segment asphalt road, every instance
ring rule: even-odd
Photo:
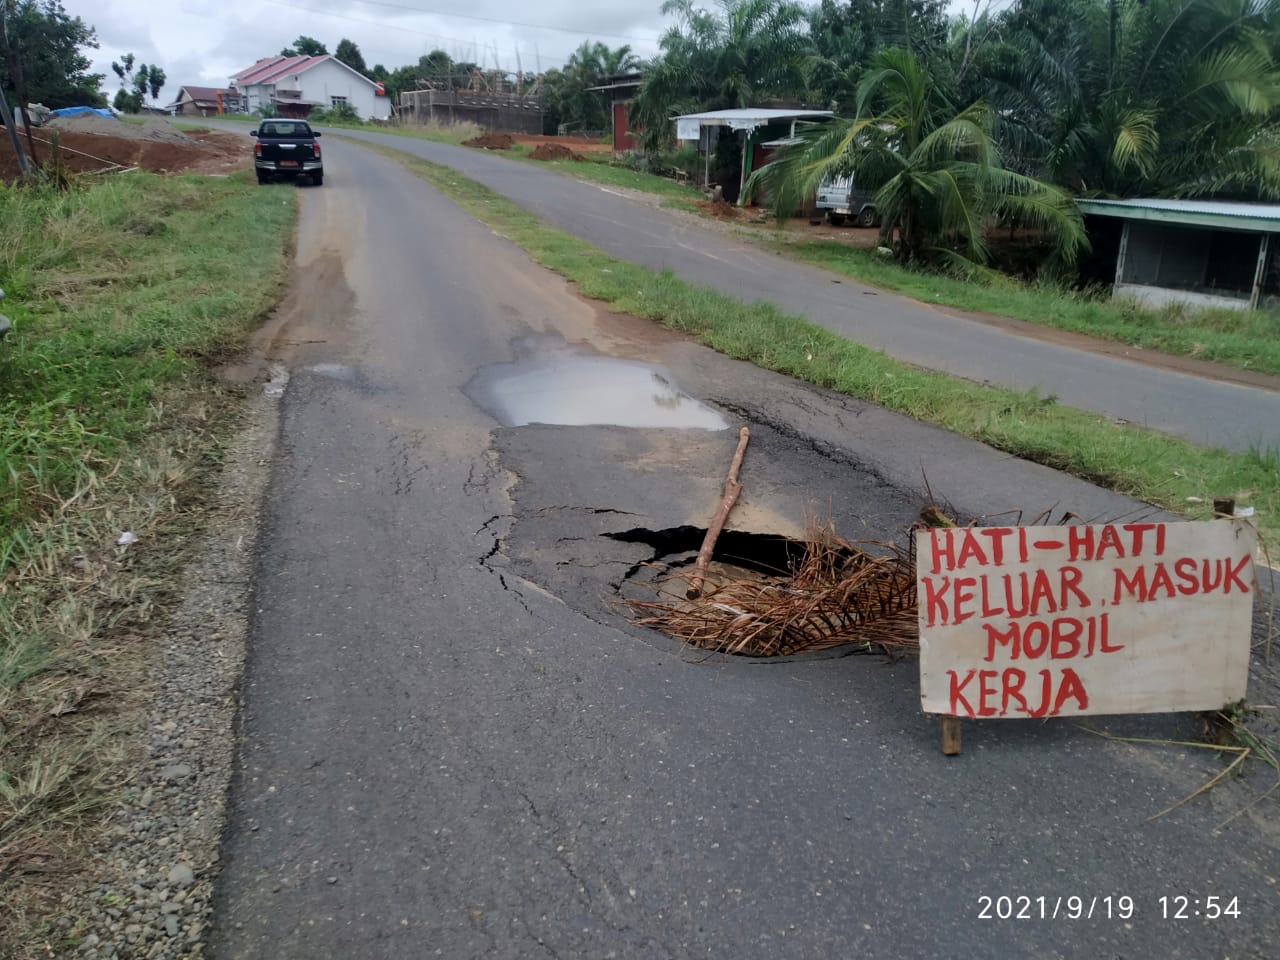
[[[289,367],[278,454],[262,526],[240,746],[211,943],[214,958],[761,958],[1265,958],[1280,938],[1280,846],[1274,796],[1215,829],[1267,783],[1261,774],[1224,785],[1163,818],[1146,821],[1222,768],[1209,751],[1108,742],[1067,721],[967,724],[962,757],[941,756],[936,725],[919,714],[914,663],[863,655],[758,663],[699,656],[625,622],[614,600],[616,586],[681,525],[705,525],[742,422],[753,428],[735,531],[796,533],[808,511],[830,517],[847,537],[900,537],[923,499],[923,478],[962,515],[1051,509],[1107,518],[1151,512],[1141,505],[911,420],[737,363],[636,320],[602,313],[392,162],[336,141],[326,146],[326,186],[305,190],[294,288],[265,352]],[[588,358],[608,375],[562,408],[704,416],[698,398],[723,416],[727,430],[514,424],[524,403],[570,392],[573,382],[539,379],[566,353]],[[1040,898],[1078,896],[1094,916],[1077,920],[981,920],[982,898]],[[1240,918],[1163,920],[1161,896],[1238,897]],[[1191,717],[1100,720],[1113,733],[1177,739],[1192,735]]]
[[[603,187],[488,152],[391,135],[342,130],[334,132],[399,149],[455,169],[538,214],[541,218],[619,257],[651,268],[670,270],[681,277],[749,301],[769,301],[832,330],[918,366],[949,372],[968,379],[1056,396],[1061,403],[1234,451],[1280,447],[1280,392],[1206,379],[1029,337],[842,279],[820,269],[795,263],[732,238],[722,230],[692,222],[690,218],[635,201]]]

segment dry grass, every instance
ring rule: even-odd
[[[165,611],[176,598],[187,538],[219,466],[219,439],[235,420],[238,399],[214,382],[208,367],[239,344],[277,296],[293,220],[294,196],[260,190],[243,176],[222,180],[136,174],[66,191],[0,190],[0,280],[15,327],[0,352],[0,806],[0,958],[62,955],[47,933],[59,916],[61,894],[87,877],[92,840],[141,749],[137,731]],[[137,537],[130,545],[116,543],[125,530]]]
[[[83,871],[84,848],[98,826],[100,813],[130,779],[130,758],[136,759],[135,718],[148,696],[148,678],[162,649],[157,641],[166,610],[177,595],[186,537],[199,510],[215,461],[207,456],[191,460],[193,451],[214,451],[233,408],[230,396],[213,410],[207,402],[165,413],[155,434],[125,459],[84,468],[78,488],[26,526],[27,548],[14,554],[0,589],[0,699],[0,904],[0,957],[35,956],[32,938],[55,916],[63,890]],[[128,546],[115,543],[126,529],[138,538]]]
[[[424,123],[403,122],[396,124],[399,130],[414,136],[455,144],[480,137],[486,131],[480,125],[469,121],[461,121],[453,123],[442,123],[435,121]]]
[[[874,553],[837,537],[831,527],[811,523],[806,533],[802,557],[786,575],[716,579],[709,576],[698,599],[627,600],[637,625],[656,628],[693,646],[719,653],[759,657],[785,656],[861,643],[889,651],[912,651],[918,648],[918,636],[915,563],[911,552],[886,544],[865,544],[878,552]],[[677,571],[654,584],[660,591],[674,583],[687,584],[694,574]]]

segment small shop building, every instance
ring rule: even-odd
[[[1156,307],[1179,303],[1198,308],[1255,309],[1280,303],[1280,237],[1280,204],[1180,199],[1146,199],[1102,200],[1077,199],[1095,249],[1094,262],[1114,256],[1113,294]]]
[[[832,117],[833,111],[784,108],[736,108],[679,116],[675,118],[677,140],[697,143],[704,157],[704,180],[709,179],[711,154],[715,149],[718,138],[726,132],[733,134],[741,133],[743,137],[741,175],[739,183],[745,183],[751,173],[767,164],[778,147],[794,141],[798,123],[815,122]]]

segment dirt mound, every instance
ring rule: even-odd
[[[585,158],[562,144],[543,143],[534,149],[528,156],[532,159],[543,161],[572,160],[581,161]]]
[[[185,143],[100,135],[43,127],[35,132],[38,159],[46,166],[52,158],[55,138],[62,165],[72,173],[82,173],[136,167],[155,173],[182,173],[225,174],[252,166],[251,140],[232,133],[209,131],[195,139],[184,137]],[[0,181],[13,181],[19,176],[16,160],[9,149],[0,149]],[[119,122],[100,119],[105,123]],[[22,138],[25,149],[25,134]]]
[[[559,136],[522,134],[516,133],[514,137],[518,143],[534,147],[543,144],[555,144],[567,146],[579,153],[611,153],[613,149],[611,142],[602,142],[588,138],[571,135]]]
[[[181,144],[189,144],[193,142],[189,136],[165,120],[153,117],[137,118],[128,120],[110,119],[92,114],[87,114],[79,116],[51,118],[43,129],[113,137],[131,140],[142,140]]]
[[[714,216],[729,219],[739,219],[738,208],[722,199],[716,200],[705,200],[695,201],[695,206],[704,213]]]
[[[490,132],[463,142],[464,146],[488,149],[507,150],[514,146],[515,141],[511,134]]]

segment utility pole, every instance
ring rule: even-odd
[[[18,136],[13,117],[1,86],[0,89],[0,122],[3,122],[11,145],[16,157],[20,173],[24,178],[30,175],[30,170],[27,159]]]

